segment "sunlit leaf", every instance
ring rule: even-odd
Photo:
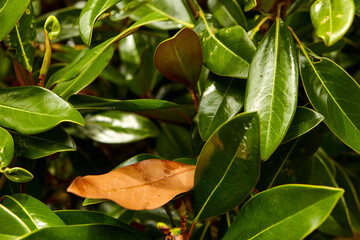
[[[4,167],[6,167],[11,163],[14,153],[14,142],[12,137],[9,133],[9,132],[4,129],[0,127],[0,169]]]

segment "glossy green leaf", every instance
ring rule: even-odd
[[[335,63],[329,59],[320,57],[306,50],[306,55],[300,54],[300,68],[301,76],[306,93],[315,110],[324,116],[324,122],[337,137],[338,137],[346,144],[360,154],[360,115],[358,114],[360,111],[359,99],[360,93],[360,86],[348,73]]]
[[[111,13],[110,19],[113,21],[117,21],[122,20],[128,17],[135,11],[142,6],[150,1],[151,0],[123,0],[117,4],[116,3],[116,8],[117,6],[118,10],[113,10]]]
[[[139,20],[145,16],[150,13],[158,13],[165,14],[168,20],[163,22],[153,23],[149,25],[151,27],[164,30],[174,29],[178,29],[184,27],[193,27],[193,18],[191,12],[184,1],[180,0],[151,0],[151,1],[138,9],[129,16],[135,20]],[[118,3],[122,6],[121,3],[122,2]]]
[[[12,137],[9,133],[9,132],[4,129],[0,127],[0,169],[4,167],[7,167],[11,162],[13,158],[14,152],[14,142]]]
[[[51,15],[50,15],[45,22],[44,27],[44,31],[46,31],[48,35],[50,40],[53,40],[57,38],[60,33],[61,30],[59,21],[58,20],[55,16]]]
[[[70,65],[63,69],[52,75],[48,82],[46,83],[46,87],[50,87],[52,85],[56,83],[68,82],[65,87],[63,91],[61,85],[59,92],[63,92],[70,96],[70,90],[74,88],[71,86],[72,82],[78,83],[80,86],[84,87],[83,82],[87,79],[80,77],[84,75],[88,75],[87,71],[94,72],[99,74],[102,72],[90,67],[100,56],[107,56],[106,51],[112,51],[110,47],[112,44],[133,33],[140,27],[147,24],[157,21],[166,20],[167,18],[164,14],[155,12],[148,15],[143,18],[135,23],[125,30],[118,35],[114,37],[107,40],[88,51],[79,59],[75,59]],[[91,75],[93,81],[97,76]],[[91,81],[86,81],[87,85],[91,83]]]
[[[182,106],[169,101],[154,99],[144,99],[122,100],[108,99],[91,96],[83,95],[73,95],[69,100],[75,108],[80,109],[92,109],[113,110],[117,110],[127,112],[134,112],[138,114],[165,121],[180,123],[186,123],[191,122],[192,116],[192,112],[188,109]]]
[[[35,18],[32,6],[32,4],[29,4],[23,15],[10,33],[5,37],[4,42],[10,49],[14,49],[16,51],[15,56],[16,61],[26,68],[27,71],[32,72],[32,68],[35,55],[35,45],[36,35]],[[9,21],[8,17],[5,22]],[[16,2],[11,0],[10,0],[10,2]],[[28,2],[27,0],[23,2]]]
[[[353,0],[316,0],[311,7],[310,16],[311,16],[311,20],[316,31],[317,36],[323,40],[327,46],[331,46],[343,37],[350,27],[353,21],[355,13],[355,6]]]
[[[341,197],[335,207],[331,214],[323,224],[319,228],[319,230],[329,235],[336,236],[350,237],[353,235],[350,223],[350,219],[348,211],[344,197]],[[311,173],[309,181],[310,184],[322,185],[334,187],[339,187],[335,180],[331,171],[329,168],[325,159],[317,153],[311,162],[312,166]]]
[[[34,240],[45,239],[60,240],[67,239],[71,240],[82,239],[92,240],[105,239],[117,239],[136,240],[149,239],[147,238],[138,238],[139,236],[121,227],[103,224],[86,224],[82,225],[73,225],[67,226],[51,227],[38,230],[26,235],[18,239],[25,240]]]
[[[0,111],[1,115],[0,120],[0,125],[7,128],[13,129],[24,134],[35,134],[46,131],[54,127],[64,121],[72,122],[78,124],[83,125],[84,121],[80,113],[75,108],[52,92],[44,88],[31,86],[26,87],[20,87],[4,89],[0,89]],[[25,98],[22,96],[28,96]]]
[[[18,193],[10,196],[8,195],[4,196],[2,203],[2,207],[6,209],[8,213],[18,218],[22,225],[26,226],[27,229],[33,231],[37,229],[45,228],[55,226],[60,226],[65,225],[63,221],[55,214],[51,210],[50,208],[40,201],[34,198],[29,195],[23,194]]]
[[[91,1],[87,1],[84,7],[81,12],[79,20],[79,25],[80,35],[83,41],[86,45],[90,46],[91,42],[92,35],[95,22],[100,15],[121,0],[89,0]]]
[[[209,217],[225,213],[241,203],[252,190],[256,184],[258,180],[260,172],[260,161],[259,118],[257,113],[244,113],[238,115],[220,127],[209,139],[204,146],[199,156],[195,172],[194,189],[194,205],[196,216],[195,220]]]
[[[226,0],[209,0],[208,2],[208,6],[210,11],[213,15],[220,23],[223,27],[229,27],[234,25],[238,25],[244,28],[245,29],[247,29],[247,21],[243,11],[239,0],[234,0],[230,1]]]
[[[5,168],[3,171],[4,175],[5,173],[6,178],[13,182],[20,183],[25,183],[30,181],[34,178],[33,177],[32,173],[27,170],[23,168],[18,167],[15,167],[11,168]]]
[[[102,213],[98,212],[87,211],[77,210],[62,210],[54,212],[68,225],[72,225],[87,224],[98,223],[111,225],[119,227],[132,233],[133,235],[138,237],[138,239],[149,239],[145,234],[140,232],[128,225],[116,219]]]
[[[0,22],[2,23],[0,27],[0,41],[9,33],[21,17],[25,11],[30,2],[30,0],[2,0],[0,4]]]
[[[204,29],[200,32],[198,32],[201,42],[202,48],[204,65],[212,72],[218,75],[241,78],[247,78],[251,60],[256,49],[255,46],[249,38],[245,30],[239,26],[235,26],[227,28],[216,29],[211,25],[203,14],[199,14],[204,24]]]
[[[200,76],[203,62],[200,40],[197,34],[191,28],[184,28],[178,32],[175,36],[161,43],[156,49],[154,57],[155,64],[160,73],[161,73],[168,78],[176,82],[179,82],[184,84],[194,91],[195,91],[197,82]]]
[[[295,114],[288,131],[287,132],[283,140],[283,142],[287,142],[300,136],[308,132],[314,128],[319,124],[321,123],[324,118],[322,115],[308,108],[302,107],[297,107]]]
[[[131,113],[127,113],[115,111],[107,111],[102,113],[94,114],[95,115],[89,114],[85,116],[85,127],[80,130],[88,137],[98,142],[115,144],[124,143],[128,143],[138,141],[150,137],[155,137],[158,135],[158,131],[156,125],[149,120],[149,119],[139,115]]]
[[[284,185],[273,188],[260,193],[251,198],[242,208],[223,239],[228,240],[236,239],[240,240],[244,239],[265,239],[269,240],[282,239],[303,239],[314,230],[326,219],[338,200],[345,191],[341,189],[321,186],[299,185]]]
[[[0,223],[2,227],[0,229],[0,237],[4,237],[4,239],[11,239],[10,237],[13,236],[20,236],[24,234],[29,233],[31,230],[19,217],[13,214],[12,213],[9,209],[2,205],[0,205]],[[6,235],[6,238],[4,236],[2,235]]]
[[[201,138],[206,141],[215,131],[218,127],[230,119],[238,113],[243,106],[244,100],[245,86],[245,82],[237,79],[219,76],[214,74],[211,74],[208,80],[208,83],[202,95],[200,102],[198,113],[198,127]]]
[[[257,0],[247,0],[246,5],[245,3],[244,9],[245,11],[249,11],[253,9],[257,6]]]
[[[95,59],[84,67],[79,73],[78,75],[71,79],[67,81],[58,83],[53,89],[52,91],[57,94],[64,99],[68,99],[71,96],[77,93],[81,90],[87,86],[97,78],[108,64],[113,56],[114,48],[113,46],[109,46]]]
[[[280,18],[276,18],[276,20],[261,42],[251,63],[245,96],[245,111],[258,111],[261,119],[260,127],[261,131],[261,158],[266,161],[275,150],[285,136],[294,115],[297,101],[298,83],[298,69],[295,55],[296,55],[294,40],[287,26]]]
[[[53,129],[49,131],[35,135],[25,135],[18,133],[14,131],[10,131],[15,143],[15,151],[17,155],[30,159],[37,159],[43,157],[45,157],[58,152],[69,151],[76,151],[76,146],[74,142],[70,136],[65,132],[61,126],[58,126]]]

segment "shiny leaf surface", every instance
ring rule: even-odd
[[[209,139],[204,146],[198,158],[195,175],[194,185],[194,206],[197,217],[194,219],[201,219],[225,213],[241,203],[254,187],[259,177],[260,166],[259,131],[259,119],[257,113],[243,113],[235,117],[220,127]]]
[[[30,0],[6,0],[1,2],[0,17],[0,22],[2,23],[0,27],[0,41],[9,33],[21,17],[25,11],[30,2]]]
[[[197,34],[191,28],[184,28],[178,32],[175,36],[161,43],[156,49],[154,57],[155,64],[160,73],[161,73],[168,78],[176,82],[179,82],[184,84],[194,91],[195,91],[197,82],[200,76],[203,62],[201,47],[200,41]]]
[[[358,114],[360,111],[359,99],[360,93],[360,86],[350,75],[334,62],[326,58],[319,57],[312,53],[306,51],[306,55],[301,54],[300,59],[300,68],[301,76],[306,93],[315,110],[324,116],[324,122],[337,137],[338,137],[346,144],[360,154],[360,115]]]
[[[15,143],[15,150],[17,155],[30,159],[36,159],[50,155],[58,152],[69,151],[76,151],[76,146],[74,142],[70,136],[64,131],[62,127],[58,126],[53,129],[49,131],[35,135],[25,135],[18,133],[14,131],[10,131]]]
[[[308,132],[314,128],[319,124],[321,123],[324,118],[322,115],[308,108],[302,107],[297,107],[295,114],[288,131],[287,132],[283,140],[283,142],[287,142],[300,136]]]
[[[199,34],[201,42],[202,48],[204,65],[212,72],[218,75],[241,78],[247,78],[251,60],[256,49],[254,45],[243,28],[239,26],[235,26],[227,28],[216,29],[211,25],[203,14],[199,14],[204,24],[204,29]]]
[[[33,177],[32,173],[23,168],[18,167],[14,167],[12,168],[5,168],[3,171],[4,175],[5,173],[6,178],[13,182],[20,183],[25,183],[30,181],[34,178]]]
[[[9,132],[4,129],[0,127],[0,169],[4,167],[6,167],[11,163],[14,153],[14,142],[12,137],[9,133]]]
[[[56,126],[61,122],[66,121],[83,125],[84,121],[80,113],[75,108],[52,92],[46,89],[32,86],[22,87],[4,89],[0,89],[0,125],[7,128],[13,129],[24,134],[35,134],[46,131]],[[22,96],[28,96],[25,98]]]
[[[158,131],[156,125],[146,118],[137,114],[120,112],[116,111],[109,111],[91,115],[92,114],[85,115],[85,127],[80,130],[88,137],[96,141],[104,143],[128,143],[138,141],[150,137],[155,137],[158,135]]]
[[[191,190],[193,186],[193,179],[195,166],[175,162],[166,160],[154,159],[148,159],[132,165],[126,166],[102,175],[79,177],[74,180],[67,190],[79,196],[93,198],[103,198],[111,200],[126,208],[134,210],[155,209],[165,204],[178,194]]]
[[[261,142],[261,158],[266,161],[281,142],[289,128],[296,109],[298,86],[298,66],[297,68],[295,45],[292,36],[286,25],[280,18],[276,18],[276,20],[261,42],[251,63],[245,96],[245,111],[258,111],[260,116]]]
[[[241,1],[237,0],[230,1],[226,0],[209,0],[208,2],[208,6],[210,11],[213,15],[220,23],[221,25],[225,27],[229,27],[234,25],[238,25],[244,28],[245,30],[247,27],[247,21],[243,11],[241,7]]]
[[[100,15],[121,0],[89,0],[91,1],[87,1],[84,7],[81,12],[79,20],[79,25],[80,35],[83,41],[86,45],[90,46],[91,42],[92,35],[95,22]]]
[[[240,240],[244,239],[265,239],[269,240],[282,239],[303,239],[314,230],[326,219],[338,200],[344,192],[344,190],[337,188],[323,187],[325,186],[297,185],[283,185],[267,190],[256,195],[245,204],[239,212],[235,220],[226,234],[223,239],[228,240],[236,239]],[[296,231],[289,231],[289,229],[296,229]]]
[[[243,106],[245,89],[245,82],[237,79],[224,77],[212,74],[208,80],[208,84],[205,89],[200,102],[198,114],[198,126],[199,132],[203,140],[207,140],[215,131],[218,127],[237,114]]]
[[[316,31],[317,36],[323,40],[327,46],[331,46],[343,37],[350,27],[353,21],[355,13],[355,6],[353,0],[317,0],[312,4],[310,14],[311,20]]]

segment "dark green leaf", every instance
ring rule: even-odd
[[[217,29],[210,25],[204,14],[199,14],[204,24],[204,29],[199,34],[201,42],[204,61],[204,65],[211,71],[216,74],[225,76],[243,78],[247,78],[251,60],[256,49],[254,45],[243,28],[239,26],[235,26],[227,28]]]
[[[315,110],[324,116],[324,122],[337,137],[338,137],[346,144],[360,154],[360,115],[358,114],[360,111],[359,99],[360,93],[360,86],[350,75],[334,62],[326,58],[320,57],[306,50],[306,55],[300,54],[300,68],[301,76],[306,93]]]
[[[360,15],[360,0],[354,0],[355,6],[355,12],[359,17]]]
[[[207,86],[202,95],[200,102],[198,113],[198,126],[200,135],[205,142],[215,131],[218,127],[237,114],[243,106],[244,99],[245,81],[239,80],[237,79],[224,77],[213,74],[209,77]]]
[[[10,49],[14,49],[16,52],[15,57],[16,61],[26,68],[27,71],[32,72],[32,68],[35,55],[35,45],[36,35],[35,18],[32,6],[32,4],[29,4],[23,15],[19,21],[14,27],[12,31],[5,37],[4,42]],[[8,19],[4,22],[8,22],[10,18],[6,18]],[[11,3],[16,1],[10,0]],[[28,2],[27,0],[23,2]],[[13,12],[10,14],[13,15]]]
[[[30,2],[30,0],[2,0],[0,4],[0,23],[1,21],[0,28],[0,41],[8,34],[22,16]]]
[[[261,42],[251,63],[245,97],[245,111],[258,111],[260,115],[261,143],[261,158],[266,161],[281,142],[290,126],[296,108],[298,88],[298,66],[297,66],[295,46],[292,36],[287,26],[280,18],[276,18],[276,20]]]
[[[84,7],[81,12],[79,20],[79,25],[80,35],[83,41],[86,45],[90,46],[91,42],[92,35],[95,22],[100,15],[121,0],[90,0],[88,1],[87,1]]]
[[[14,152],[14,142],[12,137],[9,133],[9,132],[4,129],[0,127],[0,169],[4,167],[7,167],[11,162],[13,158]]]
[[[321,186],[301,185],[282,185],[260,193],[256,195],[247,202],[240,211],[223,239],[225,240],[260,239],[272,240],[283,239],[303,239],[320,225],[326,219],[338,200],[345,191],[338,188],[333,188]]]
[[[239,0],[227,1],[229,0],[209,0],[208,2],[208,6],[210,11],[217,20],[219,21],[221,25],[225,27],[229,27],[234,25],[238,25],[244,28],[245,29],[247,29],[247,21],[243,11]]]
[[[316,0],[311,7],[310,16],[318,37],[320,37],[324,41],[327,46],[331,46],[343,37],[350,27],[353,21],[355,13],[355,6],[353,0]]]
[[[16,154],[29,159],[36,159],[50,155],[58,152],[69,151],[76,151],[76,146],[74,142],[68,134],[59,126],[58,126],[53,129],[47,132],[35,135],[24,135],[10,130],[10,132],[15,142],[15,148]]]
[[[52,92],[44,88],[30,86],[26,87],[20,87],[4,89],[0,89],[0,125],[4,127],[10,128],[24,134],[35,134],[46,131],[56,126],[61,122],[66,121],[72,122],[83,125],[84,121],[80,113],[75,108]]]
[[[220,127],[209,139],[204,146],[200,154],[196,168],[194,184],[194,206],[197,217],[195,219],[201,219],[225,213],[241,203],[254,187],[258,180],[260,171],[259,126],[259,119],[257,113],[244,113],[238,115]]]
[[[283,140],[283,142],[287,142],[300,136],[311,130],[319,124],[320,124],[324,117],[320,114],[308,108],[302,107],[297,107],[295,114],[288,131],[287,132]]]
[[[80,130],[88,137],[98,142],[115,144],[116,143],[128,143],[138,141],[150,137],[155,137],[158,135],[158,131],[156,125],[149,120],[149,119],[139,115],[131,113],[127,113],[115,111],[109,111],[101,113],[95,114],[93,115],[89,114],[85,116],[85,127]]]
[[[155,64],[160,73],[172,80],[184,84],[194,91],[195,91],[197,82],[200,76],[203,62],[200,40],[197,34],[191,28],[184,28],[178,32],[175,36],[162,42],[156,49],[154,57]]]

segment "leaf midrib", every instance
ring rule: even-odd
[[[31,215],[26,209],[23,205],[14,198],[11,196],[5,196],[8,197],[10,199],[22,209],[24,213],[28,216],[33,223],[36,229],[40,229],[39,228],[36,223],[36,222]]]
[[[59,114],[53,115],[48,114],[39,112],[32,112],[28,110],[18,108],[4,105],[0,105],[0,109],[3,108],[10,109],[14,111],[22,112],[35,115],[45,116],[57,119],[61,119],[60,117],[56,117],[59,116]]]

